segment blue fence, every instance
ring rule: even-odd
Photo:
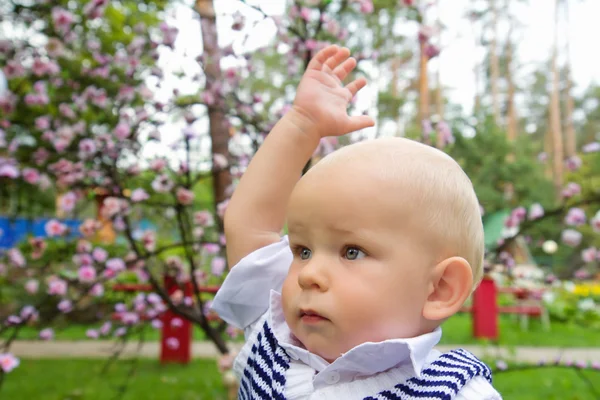
[[[8,249],[13,247],[21,241],[25,239],[29,236],[40,237],[47,237],[45,226],[48,221],[52,219],[48,218],[42,219],[10,218],[0,216],[0,250]],[[70,220],[61,220],[69,229],[71,237],[79,235],[79,227],[82,221],[76,220]]]

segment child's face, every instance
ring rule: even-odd
[[[428,249],[427,236],[418,217],[419,205],[407,204],[410,197],[392,195],[388,183],[364,171],[346,166],[342,172],[326,167],[327,173],[308,174],[297,185],[292,195],[288,209],[288,222],[290,245],[294,253],[294,258],[282,290],[282,300],[286,320],[292,332],[308,350],[330,361],[360,344],[367,342],[378,342],[389,339],[414,337],[425,332],[422,308],[428,296],[429,278],[434,256]]]

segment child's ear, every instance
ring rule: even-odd
[[[440,321],[449,317],[458,312],[472,291],[473,277],[472,270],[469,264],[464,258],[458,257],[450,257],[437,264],[432,270],[431,277],[428,288],[428,295],[421,315],[427,320],[434,321]]]

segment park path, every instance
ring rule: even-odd
[[[557,359],[564,361],[575,361],[600,362],[600,347],[590,348],[569,348],[520,346],[515,348],[471,345],[437,346],[438,350],[444,352],[460,346],[479,357],[491,357],[524,362],[553,361]],[[114,342],[108,341],[57,341],[49,342],[20,340],[12,343],[11,350],[15,356],[25,358],[101,358],[111,354],[115,348]],[[136,343],[128,343],[121,356],[130,357],[139,354],[140,357],[149,358],[158,358],[160,350],[160,342],[147,342],[140,346]],[[192,344],[192,354],[194,358],[215,358],[218,354],[216,348],[209,342],[201,342],[197,341]],[[229,345],[232,350],[238,349],[242,345],[238,343]]]

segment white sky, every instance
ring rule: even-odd
[[[484,53],[476,48],[471,26],[464,16],[471,0],[439,0],[439,10],[442,24],[446,26],[442,39],[443,48],[440,56],[430,64],[433,71],[441,64],[441,77],[443,85],[449,89],[446,93],[452,102],[461,104],[467,113],[472,109],[475,90],[475,82],[473,68],[477,59],[482,60]],[[569,0],[571,25],[570,32],[562,24],[560,35],[561,47],[570,36],[572,70],[576,92],[581,92],[593,81],[600,83],[600,59],[595,53],[595,40],[600,37],[600,24],[597,17],[600,13],[600,0]],[[553,41],[554,0],[529,0],[529,4],[523,5],[515,0],[509,0],[522,26],[516,31],[518,60],[521,65],[516,72],[516,82],[523,82],[542,64],[548,61]],[[251,21],[259,19],[260,14],[236,0],[215,0],[221,46],[234,42],[236,48],[260,47],[272,41],[276,33],[271,21],[264,21],[253,27]],[[192,57],[203,52],[199,23],[192,18],[192,11],[189,6],[178,6],[175,10],[171,23],[175,23],[179,30],[175,54],[166,58],[166,69],[182,69],[190,71],[198,68]],[[230,29],[231,19],[221,15],[229,15],[238,9],[248,16],[247,29],[250,34],[242,47],[239,33],[234,35]],[[247,0],[253,4],[259,5],[268,15],[281,15],[285,9],[286,0]],[[362,92],[358,102],[359,108],[368,109],[374,102],[377,85],[373,84]],[[192,85],[178,83],[182,92],[194,93],[197,89]],[[203,130],[207,128],[207,121],[202,119],[197,122],[198,128]],[[416,33],[416,26],[407,24],[405,31]],[[507,30],[507,26],[500,26],[501,42]],[[172,89],[170,82],[165,82],[162,89],[168,92]],[[172,135],[174,125],[169,123],[165,130]],[[187,62],[180,54],[188,53]],[[376,114],[371,107],[370,115]],[[159,153],[165,149],[156,149]],[[432,22],[435,16],[431,13]]]
[[[477,57],[483,57],[475,48],[471,27],[464,15],[470,0],[439,0],[442,23],[447,27],[443,35],[443,50],[438,61],[442,66],[442,84],[452,89],[449,94],[453,101],[463,104],[467,110],[471,108],[474,95],[474,83],[473,66]],[[595,40],[600,37],[600,24],[597,19],[600,14],[600,0],[569,0],[571,24],[570,33],[563,24],[559,41],[564,45],[566,38],[570,37],[573,76],[576,84],[576,90],[580,91],[593,81],[600,82],[600,58],[595,53]],[[517,71],[517,79],[524,79],[535,67],[549,59],[553,38],[554,0],[529,0],[529,5],[518,5],[517,0],[511,0],[515,5],[515,10],[523,26],[515,37],[519,38],[517,50],[522,67]],[[182,9],[177,12],[176,22],[180,30],[177,46],[193,54],[201,52],[201,42],[198,25],[191,20],[191,13],[189,9]],[[247,44],[259,46],[266,43],[273,38],[274,30],[273,25],[267,22],[254,27]],[[252,3],[260,5],[267,14],[278,15],[284,13],[286,0],[248,0]],[[238,9],[253,17],[258,15],[235,0],[217,0],[215,4],[219,13],[228,13]],[[226,43],[231,42],[232,37],[228,22],[223,22],[220,26],[221,42]],[[503,36],[505,29],[501,28],[499,33]],[[180,65],[175,59],[173,63]],[[432,61],[432,67],[436,67]]]

